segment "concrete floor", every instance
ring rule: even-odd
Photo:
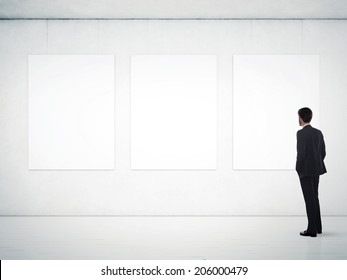
[[[347,217],[323,217],[323,234],[315,238],[299,236],[299,232],[306,228],[306,217],[173,217],[166,217],[0,217],[0,259],[4,260],[25,259],[49,259],[53,260],[62,259],[72,260],[77,259],[83,260],[88,259],[104,260],[109,259],[120,259],[127,260],[140,259],[144,260],[165,259],[245,259],[264,260],[279,259],[313,259],[347,259]]]

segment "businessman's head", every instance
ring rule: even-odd
[[[299,122],[300,126],[302,126],[307,123],[310,123],[312,118],[312,112],[310,108],[305,107],[300,109],[299,109],[298,113],[299,117]]]

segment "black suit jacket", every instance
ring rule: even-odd
[[[321,131],[315,128],[314,129],[311,125],[307,125],[297,132],[297,153],[296,170],[300,178],[305,177],[312,177],[317,176],[323,174],[327,172],[325,165],[323,161],[326,155],[325,144],[323,135]]]

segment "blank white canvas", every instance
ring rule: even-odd
[[[233,60],[233,117],[233,163],[234,169],[254,169],[291,170],[295,169],[296,153],[296,132],[301,128],[298,123],[298,109],[302,107],[310,107],[313,111],[312,125],[317,127],[319,116],[319,55],[234,55]]]
[[[110,55],[29,55],[28,62],[29,144],[29,169],[114,169],[114,57]]]
[[[131,59],[131,169],[216,169],[217,165],[217,57],[213,55],[133,55]]]

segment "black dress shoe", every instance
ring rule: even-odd
[[[322,234],[322,231],[319,231],[316,233],[321,234]]]
[[[316,234],[310,233],[305,230],[306,231],[300,232],[301,237],[302,236],[306,236],[315,237],[318,235],[315,233]]]

